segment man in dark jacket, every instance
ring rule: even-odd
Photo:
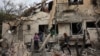
[[[69,36],[68,37],[66,33],[62,34],[64,35],[64,37],[60,42],[61,49],[63,52],[64,54],[64,48],[68,48],[66,49],[68,50],[70,55],[71,55],[70,47],[69,43],[68,43],[70,39]]]

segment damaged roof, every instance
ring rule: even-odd
[[[38,12],[37,14],[31,15],[27,17],[23,17],[20,19],[27,20],[38,20],[39,19],[44,20],[45,19],[49,19],[50,15],[48,13],[44,12]]]

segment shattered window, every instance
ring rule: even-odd
[[[97,25],[100,29],[100,20],[97,24]]]
[[[71,23],[72,28],[71,26],[72,33],[73,35],[82,34],[82,23]]]
[[[58,34],[58,25],[53,25],[53,26],[50,31],[53,32],[54,35],[55,33]]]
[[[83,4],[83,0],[69,0],[69,5],[72,5]]]
[[[43,32],[47,33],[48,31],[48,25],[39,25],[39,32]],[[55,26],[54,24],[50,31],[56,31],[57,35],[58,33],[58,25]]]
[[[31,30],[31,26],[29,25],[27,25],[27,30]]]
[[[91,21],[93,22],[86,22],[86,27],[89,28],[96,28],[95,21]],[[98,22],[97,24],[97,28],[98,26],[100,29],[100,22]]]
[[[96,22],[86,22],[86,27],[89,28],[96,28],[95,23]]]
[[[97,0],[91,0],[91,2],[93,6],[97,6]]]
[[[51,2],[49,2],[48,6],[48,10],[51,11],[52,10],[53,2],[52,0]]]
[[[46,25],[39,25],[39,32],[45,32],[45,34],[48,30],[48,26]]]

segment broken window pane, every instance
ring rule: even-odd
[[[48,10],[51,11],[52,10],[53,2],[52,0],[50,3],[49,1]]]
[[[12,26],[11,25],[10,30],[14,30],[18,27],[15,26]]]
[[[27,30],[30,30],[31,29],[30,25],[27,25]]]
[[[82,34],[82,23],[72,23],[72,30],[71,28],[72,32],[73,35]]]
[[[100,29],[100,20],[97,24],[97,25]]]
[[[39,25],[39,32],[43,32],[47,33],[48,29],[48,26],[46,25]]]
[[[53,25],[53,26],[50,31],[53,33],[51,34],[56,34],[54,33],[58,34],[58,25]]]
[[[91,2],[93,6],[97,6],[97,0],[91,0]]]
[[[39,25],[39,32],[42,32],[47,33],[48,31],[48,25]],[[58,25],[55,26],[54,24],[50,31],[55,30],[58,35]]]
[[[69,5],[72,5],[83,4],[83,0],[67,0],[69,1]]]
[[[86,22],[86,27],[89,28],[96,28],[95,21],[91,21],[93,22]],[[98,26],[100,29],[100,22],[98,22],[97,24],[97,28]]]
[[[94,20],[93,22],[87,22],[86,25],[87,28],[96,28]]]

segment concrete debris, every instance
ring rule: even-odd
[[[30,56],[30,54],[27,50],[26,45],[25,47],[24,42],[20,42],[18,43],[14,43],[11,48],[9,48],[8,52],[9,54],[7,55],[12,56]]]

